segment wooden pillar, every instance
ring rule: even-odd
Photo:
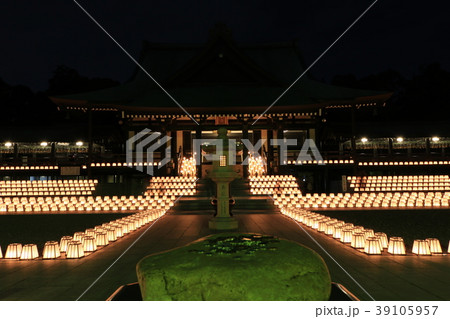
[[[314,141],[317,145],[316,141],[317,143],[316,138],[316,132],[315,128],[312,128],[308,129],[309,140],[310,139],[314,140]]]
[[[182,130],[178,130],[177,132],[176,139],[177,143],[176,145],[176,149],[177,155],[180,151],[181,152],[181,156],[183,156],[183,151],[184,153],[183,146],[183,132]]]
[[[280,166],[285,164],[281,163],[281,157],[282,155],[280,154],[281,150],[280,145],[279,145],[277,147],[276,145],[277,151],[277,159],[275,160],[274,171],[275,174],[280,173]],[[284,140],[284,135],[283,128],[278,127],[277,129],[276,136],[279,141],[278,145],[279,144],[280,144],[280,140]]]
[[[159,164],[165,157],[166,153],[166,147],[168,147],[168,145],[166,141],[165,145],[161,143],[161,138],[162,138],[168,134],[170,132],[167,132],[166,125],[163,123],[161,126],[159,131],[161,134],[158,138],[157,144],[158,142],[159,147],[159,155],[158,166],[156,166],[157,171],[157,175],[161,176],[161,175],[165,176],[166,174],[166,170],[161,168]]]
[[[244,140],[248,140],[249,138],[248,122],[247,121],[244,125],[243,123],[242,133],[242,137]],[[243,173],[243,177],[244,179],[248,177],[248,165],[242,165]],[[248,157],[249,151],[248,153],[248,148],[247,148],[244,143],[243,150],[243,156],[244,160]]]
[[[262,144],[261,151],[261,155],[263,154],[263,150],[266,150],[267,151],[268,138],[267,137],[267,129],[262,129],[261,132],[261,140],[264,140],[264,143]]]
[[[200,178],[202,177],[202,156],[200,152],[199,156],[200,160],[199,163],[195,163],[197,164],[197,177]],[[202,129],[201,125],[197,125],[196,130],[195,138],[198,140],[202,138]],[[195,159],[194,149],[192,145],[193,151],[192,149],[192,155]],[[201,152],[201,145],[199,151]],[[193,143],[191,144],[194,145]]]
[[[171,152],[172,166],[172,170],[171,175],[177,175],[178,173],[178,168],[177,149],[177,132],[176,130],[172,130],[171,133]]]
[[[166,176],[171,176],[172,174],[173,166],[173,162],[171,161],[165,165],[165,170]],[[164,151],[165,153],[167,149],[170,148],[170,153],[169,155],[171,160],[172,158],[172,150],[171,145],[172,147],[171,139],[169,139],[166,143],[166,148]],[[172,133],[170,130],[166,130],[166,136],[171,137]],[[165,157],[165,154],[164,155]]]
[[[273,140],[273,130],[269,130],[267,131],[267,135],[268,143],[267,141],[268,152],[267,163],[267,170],[268,174],[272,174],[273,172],[273,161],[274,157],[273,150],[273,145],[271,145],[270,141]]]
[[[272,173],[275,173],[275,169],[277,166],[279,156],[278,151],[278,147],[277,145],[273,145],[272,148],[272,156],[273,160],[272,167]],[[272,136],[273,140],[277,140],[278,138],[278,133],[277,129],[273,129],[272,132]]]

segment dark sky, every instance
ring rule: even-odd
[[[273,42],[297,40],[307,64],[311,63],[328,46],[373,2],[365,0],[251,1],[214,1],[162,0],[155,1],[79,0],[80,4],[86,8],[134,57],[138,58],[143,39],[153,42],[205,43],[209,29],[218,22],[226,23],[232,31],[236,42]],[[47,82],[57,65],[63,64],[76,69],[83,75],[91,77],[108,77],[123,82],[129,78],[135,67],[128,57],[89,19],[73,1],[69,0],[2,0],[0,6],[0,36],[2,40],[0,67],[0,78],[10,84],[24,84],[36,90],[46,90]],[[317,78],[329,80],[333,75],[351,73],[362,76],[392,68],[408,76],[418,72],[421,65],[437,61],[446,69],[450,71],[450,23],[448,19],[450,4],[446,1],[423,1],[379,0],[377,4],[354,26],[311,71]]]

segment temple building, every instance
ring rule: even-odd
[[[87,113],[90,125],[90,146],[95,142],[96,123],[107,118],[120,127],[122,139],[114,153],[122,153],[122,162],[125,151],[125,141],[144,129],[170,136],[172,166],[163,174],[176,174],[181,158],[193,156],[193,138],[215,138],[218,126],[226,126],[229,131],[228,137],[238,140],[247,138],[254,143],[261,139],[265,141],[261,149],[268,173],[279,173],[284,163],[280,163],[279,146],[269,144],[270,139],[296,139],[299,144],[289,146],[288,157],[290,162],[295,159],[305,139],[312,139],[320,149],[327,138],[327,115],[334,112],[345,112],[348,116],[348,126],[353,127],[352,114],[361,108],[384,107],[392,93],[344,88],[322,83],[313,79],[308,73],[278,100],[277,99],[306,69],[301,52],[294,42],[249,44],[236,43],[226,26],[219,25],[212,29],[206,44],[174,44],[145,42],[138,63],[183,107],[179,106],[138,66],[129,81],[119,86],[92,92],[62,96],[50,97],[61,111],[75,116],[81,112]],[[341,144],[335,152],[346,164],[350,163],[352,152],[342,153],[348,148]],[[350,149],[355,150],[355,134],[352,130]],[[248,155],[245,147],[237,159],[237,163]],[[203,157],[201,165],[208,165]],[[205,169],[199,169],[199,175],[203,174]],[[247,170],[243,169],[243,175],[247,174]],[[268,108],[275,101],[275,106]]]

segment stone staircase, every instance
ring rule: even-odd
[[[280,212],[273,204],[272,200],[269,196],[261,195],[253,195],[250,193],[250,189],[248,181],[241,179],[236,179],[231,184],[231,195],[235,200],[236,204],[232,207],[232,214],[250,214],[254,213],[261,214],[272,214]],[[206,214],[210,215],[214,214],[214,208],[211,203],[211,199],[215,194],[215,183],[208,179],[201,179],[197,181],[197,193],[193,196],[185,196],[180,198],[168,213],[173,214]]]

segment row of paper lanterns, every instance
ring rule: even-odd
[[[284,214],[309,227],[325,234],[337,240],[369,255],[380,255],[385,249],[389,254],[396,255],[406,255],[405,243],[401,237],[391,237],[388,241],[387,234],[380,232],[375,232],[371,229],[366,229],[362,226],[358,226],[335,219],[323,215],[300,209],[281,208],[281,212]],[[442,248],[438,239],[434,238],[429,238],[425,240],[415,240],[413,244],[412,253],[418,255],[429,255],[442,254]],[[448,250],[450,254],[450,241]]]
[[[71,236],[63,236],[59,242],[55,241],[47,241],[44,246],[42,259],[54,259],[64,257],[68,259],[76,259],[80,258],[112,243],[135,230],[149,223],[162,216],[166,210],[153,210],[146,212],[138,213],[125,217],[87,229],[83,232],[76,232]],[[8,245],[4,258],[6,259],[31,260],[39,258],[38,248],[36,244],[29,244],[23,245],[19,243],[13,243]],[[3,258],[1,247],[0,248],[0,258]]]
[[[450,207],[450,199],[447,195],[443,197],[442,193],[438,192],[436,193],[430,192],[422,196],[412,193],[373,193],[367,196],[360,196],[356,193],[351,194],[351,196],[336,196],[314,197],[287,197],[282,195],[279,197],[274,197],[276,204],[280,203],[288,206],[302,208],[374,208],[383,207],[387,208],[392,207]]]
[[[249,178],[250,182],[263,182],[282,181],[296,181],[296,178],[292,175],[265,175],[263,176],[250,176]]]
[[[190,176],[164,176],[162,177],[152,177],[151,182],[155,182],[156,183],[160,182],[167,183],[184,183],[195,182],[197,178],[194,176],[188,177]]]
[[[358,165],[361,166],[402,166],[433,165],[449,165],[450,161],[400,161],[396,162],[359,162]]]
[[[336,164],[352,164],[355,162],[352,160],[300,160],[294,161],[296,160],[288,160],[283,162],[283,164],[292,165],[317,165]]]
[[[418,181],[439,182],[450,182],[450,177],[447,175],[392,175],[394,176],[388,175],[378,175],[376,176],[347,176],[347,180],[351,183],[366,182],[364,183],[374,182],[378,183],[383,182],[407,182],[409,183]]]

